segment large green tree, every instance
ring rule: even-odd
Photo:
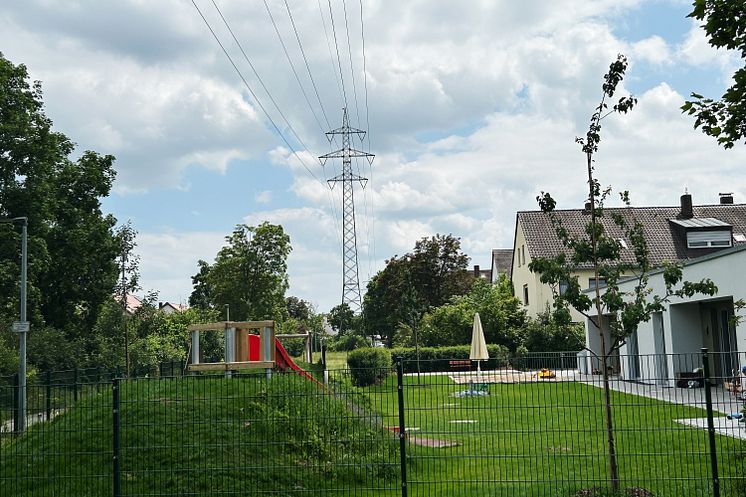
[[[469,291],[473,278],[467,270],[469,259],[461,250],[459,238],[449,235],[438,235],[428,238],[424,238],[415,243],[414,251],[401,257],[395,256],[386,261],[386,267],[375,275],[368,284],[363,303],[364,324],[367,335],[380,335],[387,345],[391,345],[395,330],[402,324],[414,328],[426,310],[445,304],[455,295],[463,295]]]
[[[249,320],[272,319],[281,320],[287,315],[285,292],[288,287],[287,258],[291,250],[290,239],[281,226],[265,222],[257,226],[238,225],[230,236],[225,237],[227,244],[217,254],[215,262],[211,265],[204,261],[198,261],[199,272],[193,276],[194,290],[190,298],[190,304],[205,308],[221,309],[227,304],[230,310],[230,315],[233,320]]]
[[[739,0],[694,0],[692,12],[687,16],[703,22],[702,27],[705,31],[711,46],[720,49],[732,50],[739,54],[744,64],[733,74],[733,83],[719,99],[708,98],[698,93],[691,93],[691,99],[682,106],[682,112],[695,116],[695,128],[700,128],[706,134],[715,138],[720,145],[727,149],[746,137],[746,3]]]
[[[15,65],[0,54],[0,218],[28,216],[29,250],[29,270],[28,315],[32,325],[32,334],[46,325],[58,329],[68,341],[88,338],[102,303],[111,295],[117,273],[116,259],[117,244],[113,229],[115,218],[102,214],[100,199],[108,195],[114,180],[113,157],[86,150],[78,160],[69,158],[74,151],[74,143],[64,134],[53,130],[51,121],[44,113],[41,84],[29,81],[27,69],[22,65]],[[20,230],[11,225],[0,225],[0,293],[4,297],[0,306],[0,325],[4,326],[15,318],[18,301]]]

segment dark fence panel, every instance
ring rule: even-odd
[[[408,491],[410,496],[442,495],[461,496],[525,495],[530,496],[605,496],[611,487],[608,436],[605,421],[607,403],[604,396],[602,367],[589,367],[590,374],[580,374],[576,358],[571,369],[555,369],[556,364],[571,365],[566,357],[533,354],[528,364],[525,357],[515,358],[521,369],[510,367],[499,370],[438,373],[404,376],[404,399],[408,446]],[[621,495],[690,496],[713,495],[712,455],[707,428],[707,412],[701,354],[668,355],[661,364],[661,356],[616,356],[609,361],[610,407]],[[720,385],[713,389],[716,454],[721,461],[722,495],[737,496],[743,495],[744,462],[741,455],[746,431],[738,421],[726,419],[728,413],[741,410],[741,403]],[[634,381],[623,378],[631,370],[634,366]],[[731,462],[723,467],[723,459]]]
[[[27,431],[22,435],[13,434],[7,421],[3,422],[4,429],[0,435],[0,497],[102,496],[111,495],[111,448],[110,439],[112,430],[110,416],[103,416],[111,412],[111,392],[107,385],[101,385],[99,391],[88,391],[89,385],[79,391],[81,400],[74,402],[71,390],[58,388],[53,390],[54,394],[50,396],[48,387],[42,383],[36,382],[28,384],[29,410],[26,417]]]
[[[182,365],[160,367],[157,377],[122,379],[116,405],[109,371],[79,370],[37,375],[29,380],[28,432],[12,434],[15,392],[12,379],[0,378],[0,496],[177,496],[254,495],[281,496],[468,496],[607,497],[611,485],[602,360],[598,358],[555,354],[514,357],[499,369],[464,369],[460,359],[451,364],[425,365],[418,376],[411,365],[401,364],[401,377],[394,367],[377,377],[379,384],[355,388],[349,371],[330,371],[328,386],[293,373],[241,373],[227,379],[224,374],[182,375]],[[608,361],[609,407],[612,416],[619,489],[622,496],[713,496],[736,497],[746,495],[746,423],[740,421],[746,377],[738,371],[746,356],[710,354],[706,372],[702,354],[672,355],[662,356],[615,356]]]

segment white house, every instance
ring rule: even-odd
[[[612,366],[621,378],[629,380],[649,380],[656,379],[658,383],[672,384],[683,373],[689,373],[701,365],[696,355],[703,347],[713,352],[710,372],[713,377],[726,379],[737,369],[746,363],[746,324],[735,325],[734,320],[734,302],[746,297],[746,245],[738,245],[683,262],[683,281],[699,281],[705,278],[711,279],[719,289],[716,296],[696,295],[690,298],[672,298],[665,305],[665,312],[655,313],[650,321],[641,323],[636,333],[631,336],[612,361]],[[586,346],[595,352],[600,352],[600,332],[588,319],[586,325]],[[665,295],[665,287],[662,269],[650,274],[649,285],[653,295]],[[637,283],[636,278],[620,282],[620,291],[631,291]],[[588,355],[585,361],[581,360],[580,365],[583,370],[593,369],[593,364]]]

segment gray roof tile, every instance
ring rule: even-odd
[[[607,233],[614,237],[624,239],[629,249],[622,249],[622,262],[634,263],[634,256],[630,240],[624,238],[622,230],[613,222],[612,213],[619,213],[631,223],[636,218],[642,223],[650,254],[651,263],[656,267],[666,260],[686,260],[710,253],[719,249],[688,249],[685,238],[669,220],[677,219],[680,214],[680,206],[675,207],[652,207],[606,208],[601,219]],[[527,249],[531,258],[556,256],[564,249],[553,228],[548,215],[540,211],[518,211],[517,220],[522,226],[527,243]],[[725,205],[718,204],[693,207],[694,219],[716,219],[732,226],[734,235],[738,233],[746,233],[746,204],[733,204]],[[568,210],[555,210],[556,214],[571,234],[582,233],[590,217],[583,209],[570,209]],[[735,246],[746,243],[736,240],[733,242]]]

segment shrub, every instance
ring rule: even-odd
[[[391,370],[391,356],[388,350],[380,348],[360,348],[349,353],[347,360],[353,385],[361,387],[382,383],[385,378]]]
[[[335,352],[348,352],[360,348],[369,347],[370,343],[363,336],[352,334],[345,334],[331,341],[330,339],[329,350]]]
[[[450,346],[448,347],[419,347],[420,371],[425,372],[446,371],[450,370],[449,360],[469,360],[470,346]],[[481,363],[482,369],[497,369],[508,365],[510,355],[506,346],[491,344],[487,346],[490,359]],[[404,373],[410,373],[417,372],[417,354],[415,348],[398,348],[390,350],[393,358],[401,357],[404,361]]]

